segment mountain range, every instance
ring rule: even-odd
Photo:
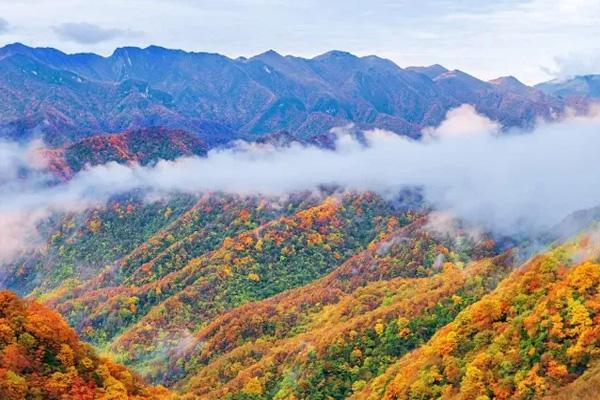
[[[139,188],[70,207],[23,208],[37,219],[25,244],[0,262],[0,398],[14,400],[45,399],[157,400],[442,399],[596,400],[600,389],[600,208],[577,211],[541,235],[504,237],[434,208],[418,187],[385,194],[326,185],[317,190],[288,192],[284,195],[181,191],[153,193]],[[359,129],[384,128],[418,139],[424,127],[439,125],[449,110],[466,103],[506,128],[529,128],[539,120],[555,120],[565,113],[587,111],[597,95],[594,76],[528,86],[509,76],[487,82],[440,65],[402,68],[385,59],[333,51],[311,59],[280,55],[271,51],[249,58],[232,59],[221,55],[159,48],[120,48],[107,57],[13,44],[0,49],[0,139],[23,141],[41,137],[45,143],[23,156],[9,144],[0,187],[10,206],[0,209],[0,223],[13,217],[27,229],[27,217],[9,196],[24,191],[23,202],[45,205],[43,195],[57,193],[81,177],[79,170],[108,163],[153,165],[162,161],[200,155],[239,139],[279,147],[295,143],[332,147],[330,128],[353,124]],[[323,157],[336,154],[309,147]],[[19,241],[9,231],[6,240]]]
[[[507,127],[530,127],[537,118],[550,120],[560,116],[569,106],[583,111],[588,103],[572,100],[564,94],[593,94],[591,90],[568,91],[553,89],[553,83],[530,88],[511,76],[485,82],[459,70],[448,70],[440,65],[401,68],[389,60],[374,56],[359,57],[343,51],[332,51],[310,59],[281,55],[271,50],[250,58],[232,59],[219,54],[187,52],[152,46],[143,49],[134,47],[117,48],[108,58],[91,53],[67,54],[53,48],[33,48],[17,43],[0,48],[0,97],[4,106],[0,115],[0,137],[23,140],[41,135],[50,146],[60,146],[94,134],[116,133],[132,129],[155,127],[188,130],[211,147],[241,138],[252,140],[284,130],[299,140],[312,141],[332,128],[352,123],[361,128],[381,128],[412,137],[418,137],[423,127],[439,125],[448,110],[465,103],[473,104],[477,111]]]

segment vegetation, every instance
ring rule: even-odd
[[[429,343],[407,356],[400,359],[388,376],[395,376],[387,386],[387,379],[381,379],[363,391],[358,398],[413,399],[441,398],[448,399],[535,399],[550,395],[571,382],[576,387],[582,385],[576,378],[597,361],[600,332],[598,326],[600,265],[590,261],[571,261],[575,259],[598,257],[598,248],[588,235],[580,240],[557,248],[547,253],[535,257],[513,273],[492,293],[466,309],[452,322],[436,333]]]
[[[508,271],[506,257],[495,260],[483,260],[463,269],[447,261],[438,273],[422,278],[394,278],[387,281],[373,281],[347,294],[340,294],[332,299],[327,292],[327,278],[309,288],[313,303],[308,302],[298,293],[273,299],[271,305],[276,311],[263,319],[240,311],[233,315],[227,315],[227,321],[216,321],[212,328],[217,330],[211,338],[205,329],[200,333],[201,352],[193,352],[187,373],[198,368],[198,363],[206,362],[187,384],[181,385],[183,392],[210,398],[222,398],[233,392],[230,398],[244,398],[248,391],[248,384],[261,387],[261,393],[256,398],[298,398],[313,399],[344,398],[378,375],[395,359],[426,341],[437,329],[450,321],[459,311],[491,289],[498,278]],[[228,347],[235,343],[233,349],[221,355],[218,346]],[[314,302],[315,298],[321,298],[322,302]],[[235,315],[239,320],[230,320]]]
[[[55,313],[34,301],[22,301],[13,292],[1,291],[0,299],[0,398],[7,400],[43,399],[96,399],[107,400],[134,399],[138,400],[175,398],[168,390],[158,387],[148,387],[139,378],[124,367],[109,360],[97,356],[90,346],[79,341],[75,332]]]
[[[181,248],[176,243],[168,247],[167,252],[176,251],[175,257],[159,257],[159,261],[142,264],[137,270],[123,274],[129,277],[119,286],[75,288],[72,293],[77,296],[64,301],[54,300],[56,307],[74,326],[78,327],[86,339],[101,345],[106,344],[118,334],[124,334],[119,340],[133,348],[123,360],[129,362],[142,356],[146,358],[162,354],[166,348],[177,346],[183,336],[205,324],[222,312],[248,302],[265,298],[294,287],[302,286],[327,273],[342,261],[368,244],[379,232],[383,232],[391,221],[395,224],[399,223],[384,202],[371,195],[330,197],[320,204],[300,211],[289,217],[284,216],[233,237],[226,237],[216,249],[202,253],[198,257],[182,256]],[[243,219],[248,218],[247,211],[236,209],[238,219],[240,211]],[[186,242],[198,247],[198,242]],[[131,264],[123,263],[127,269]]]
[[[401,206],[370,193],[299,194],[283,198],[213,194],[200,196],[180,195],[150,202],[135,194],[112,199],[106,206],[79,213],[54,216],[39,228],[48,239],[46,246],[5,266],[4,282],[21,293],[36,297],[60,313],[75,332],[53,312],[33,300],[24,301],[3,291],[0,311],[0,393],[7,398],[164,398],[176,393],[185,399],[265,400],[270,399],[539,399],[594,398],[599,374],[599,305],[600,265],[595,262],[600,253],[594,234],[587,234],[538,255],[513,272],[514,257],[485,235],[475,235],[455,222],[441,230],[423,208]],[[78,335],[150,382],[164,384],[171,390],[147,386],[125,367],[96,355],[91,346],[78,341]],[[28,322],[37,318],[46,325]]]

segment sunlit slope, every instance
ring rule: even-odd
[[[123,366],[97,356],[90,346],[79,341],[75,332],[54,312],[34,301],[23,301],[11,292],[3,291],[0,294],[0,398],[7,400],[34,399],[119,399],[154,400],[175,398],[167,389],[149,387]]]
[[[229,392],[236,399],[251,394],[257,398],[310,398],[345,397],[383,370],[399,356],[424,342],[440,327],[451,321],[458,312],[491,290],[511,267],[509,254],[494,258],[487,258],[494,253],[493,242],[484,239],[473,240],[457,231],[455,237],[428,231],[425,217],[403,228],[392,229],[364,251],[348,260],[322,279],[263,301],[242,306],[222,315],[188,339],[187,344],[169,355],[170,365],[167,382],[177,382],[175,386],[183,393],[209,398],[224,398]],[[120,337],[113,350],[122,354],[129,344],[126,339]]]
[[[600,283],[600,265],[595,263],[599,253],[597,234],[588,234],[575,241],[537,256],[512,273],[494,292],[467,308],[454,321],[438,331],[426,345],[403,357],[383,375],[357,394],[354,398],[417,399],[441,398],[452,399],[532,399],[558,392],[557,398],[569,398],[569,390],[576,390],[583,395],[591,395],[586,385],[594,382],[594,369],[587,374],[586,370],[597,361],[600,336],[598,313],[600,306],[598,287]]]
[[[368,194],[343,194],[324,197],[309,195],[291,196],[279,202],[261,198],[243,198],[235,196],[205,196],[124,256],[103,267],[98,268],[93,276],[86,279],[75,278],[41,296],[47,303],[62,314],[84,339],[100,347],[108,345],[116,338],[130,344],[122,359],[141,371],[146,371],[141,367],[147,359],[158,358],[162,360],[166,351],[177,346],[184,338],[227,310],[255,300],[266,298],[291,288],[303,286],[328,273],[345,260],[362,250],[372,241],[395,227],[405,225],[417,217],[414,213],[397,210],[388,202],[375,195]],[[162,216],[170,210],[163,205]],[[83,236],[94,234],[88,230]]]

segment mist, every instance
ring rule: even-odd
[[[0,258],[5,258],[26,247],[35,235],[35,225],[52,212],[77,211],[102,205],[112,196],[134,190],[142,190],[152,196],[163,196],[176,192],[194,193],[214,191],[248,194],[279,195],[302,190],[316,190],[323,185],[334,185],[350,191],[373,191],[385,196],[393,196],[406,187],[417,187],[422,190],[428,203],[438,210],[447,212],[485,230],[504,235],[535,235],[555,225],[572,212],[600,205],[600,162],[597,154],[600,147],[600,119],[595,116],[565,118],[559,123],[539,122],[534,130],[502,132],[499,124],[480,115],[468,104],[449,112],[445,121],[438,126],[424,129],[424,137],[417,141],[383,130],[366,131],[359,141],[351,128],[338,128],[333,131],[337,138],[335,151],[296,144],[284,148],[240,142],[228,149],[211,150],[206,158],[192,157],[160,162],[149,167],[111,163],[84,169],[67,182],[57,185],[47,185],[52,177],[45,172],[43,163],[31,156],[32,145],[20,146],[9,142],[0,145]]]

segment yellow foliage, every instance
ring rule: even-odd
[[[57,356],[57,358],[61,363],[63,366],[68,367],[72,367],[74,364],[74,353],[71,347],[67,344],[61,344],[61,347],[59,352]]]
[[[569,297],[568,301],[568,305],[570,317],[570,325],[573,326],[575,332],[580,334],[581,333],[590,326],[592,325],[592,321],[589,315],[589,313],[586,307],[578,301],[577,301]]]
[[[374,328],[376,333],[381,336],[383,334],[385,327],[382,321],[380,320],[375,324]]]
[[[89,230],[94,233],[97,233],[100,229],[102,225],[102,224],[101,220],[96,217],[89,221],[88,226]]]
[[[228,265],[224,265],[222,269],[222,272],[224,277],[231,277],[233,274],[231,267]]]
[[[264,390],[263,387],[262,383],[260,381],[257,377],[253,377],[248,380],[245,384],[243,388],[243,391],[248,394],[253,395],[262,395]]]
[[[0,393],[2,393],[3,399],[10,400],[18,400],[25,399],[28,390],[28,386],[26,380],[21,376],[17,374],[10,370],[8,370],[4,376],[0,376],[0,385]]]

